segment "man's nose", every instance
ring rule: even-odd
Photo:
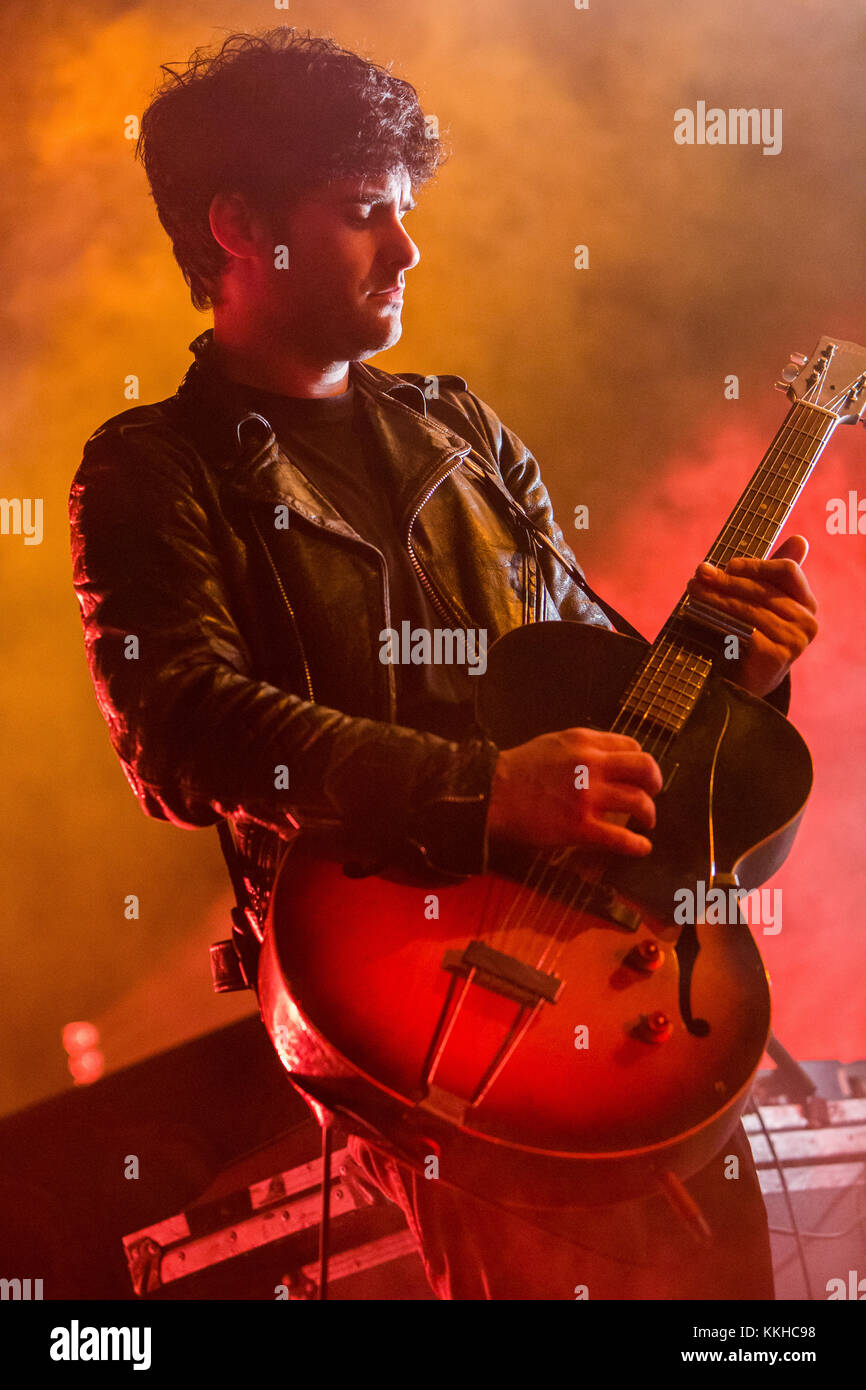
[[[383,253],[387,258],[390,264],[402,271],[414,268],[420,260],[420,250],[408,234],[401,222],[395,220],[392,231],[388,238],[387,244],[383,249]]]

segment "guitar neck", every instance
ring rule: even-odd
[[[709,563],[721,567],[736,555],[763,559],[770,553],[819,457],[840,420],[836,414],[819,406],[799,401],[792,406],[754,474],[705,558]],[[614,729],[635,734],[640,729],[647,749],[683,728],[712,669],[712,660],[689,637],[689,622],[697,608],[684,593],[625,692]]]
[[[707,554],[705,561],[720,568],[736,557],[765,559],[771,552],[823,450],[838,424],[866,420],[866,349],[825,334],[809,358],[795,353],[776,385],[787,392],[792,405],[767,452]],[[749,637],[749,628],[707,605],[694,602],[687,593],[683,595],[625,690],[613,728],[639,737],[648,749],[661,748],[684,726],[712,670],[720,632],[725,639]],[[738,649],[735,641],[724,656],[733,656]],[[706,642],[708,628],[716,640]]]
[[[707,563],[722,567],[735,556],[764,559],[770,553],[829,439],[839,423],[839,416],[821,406],[798,401],[791,408],[752,478],[706,556]]]
[[[820,406],[798,401],[791,408],[755,472],[705,557],[705,561],[720,568],[735,556],[762,559],[770,554],[818,460],[839,422],[838,415]],[[692,606],[688,594],[684,593],[662,628],[658,640],[681,636],[683,618]]]

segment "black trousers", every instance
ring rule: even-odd
[[[448,1300],[735,1300],[771,1300],[775,1299],[767,1216],[748,1141],[741,1124],[714,1160],[685,1183],[713,1232],[712,1244],[699,1244],[663,1196],[561,1213],[541,1212],[519,1218],[478,1202],[381,1154],[356,1136],[350,1136],[349,1150],[374,1185],[400,1206],[419,1245],[430,1285],[438,1298]]]

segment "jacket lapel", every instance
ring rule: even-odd
[[[283,503],[314,524],[341,535],[361,539],[283,451],[266,419],[251,412],[232,382],[220,373],[211,358],[212,330],[208,330],[190,345],[196,359],[177,391],[178,401],[209,422],[208,435],[214,446],[208,450],[209,461],[230,476],[231,486],[253,501],[275,504]],[[471,446],[461,437],[427,415],[424,394],[419,388],[363,363],[350,363],[351,380],[363,397],[379,453],[383,476],[404,529],[426,491],[458,456],[468,454]]]

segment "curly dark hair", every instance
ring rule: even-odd
[[[430,179],[446,156],[439,138],[427,127],[415,88],[379,65],[339,46],[334,40],[284,26],[256,35],[232,33],[215,53],[198,48],[184,66],[161,65],[165,78],[142,116],[136,152],[145,168],[158,212],[197,309],[212,307],[229,257],[210,232],[209,204],[217,193],[240,193],[265,216],[290,206],[307,191],[330,180],[347,176],[372,177],[406,169],[414,190]]]

